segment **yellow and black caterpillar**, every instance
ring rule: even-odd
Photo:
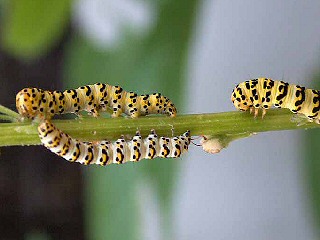
[[[267,110],[273,105],[279,108],[288,108],[294,113],[300,113],[319,124],[320,122],[320,117],[319,113],[320,109],[320,94],[318,90],[307,89],[298,85],[291,84],[281,81],[273,80],[266,78],[257,78],[259,79],[254,79],[243,82],[237,85],[232,92],[231,99],[235,107],[243,111],[250,109],[250,111],[254,111],[254,115],[257,116],[259,109],[263,109],[262,116],[264,116]]]
[[[155,114],[166,114],[172,117],[176,116],[176,109],[173,103],[167,98],[159,93],[144,95],[138,95],[133,92],[127,92],[118,86],[112,86],[108,84],[97,83],[92,85],[83,86],[73,90],[59,91],[48,91],[36,88],[26,88],[20,91],[16,96],[16,107],[21,116],[31,118],[33,119],[38,116],[45,119],[51,119],[55,114],[74,113],[78,113],[83,110],[89,112],[94,116],[98,116],[100,111],[104,111],[108,108],[113,109],[112,117],[117,117],[124,113],[128,115],[133,119],[142,115]]]
[[[175,158],[179,157],[184,153],[188,151],[188,148],[191,141],[190,131],[186,131],[183,135],[170,138],[168,137],[158,137],[154,131],[152,131],[147,138],[143,139],[138,131],[131,141],[127,141],[122,137],[114,142],[107,141],[93,142],[83,142],[72,138],[67,134],[61,131],[57,128],[49,121],[45,120],[38,126],[38,133],[43,145],[54,153],[62,157],[71,162],[78,162],[85,165],[94,164],[107,165],[113,163],[121,164],[131,161],[135,162],[144,159],[152,159],[157,157],[168,158]]]

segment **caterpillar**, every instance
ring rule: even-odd
[[[67,134],[63,132],[56,127],[49,120],[44,120],[38,127],[38,133],[43,145],[54,153],[62,157],[71,162],[78,162],[85,165],[94,164],[107,165],[113,163],[121,164],[131,161],[136,162],[142,159],[152,159],[157,157],[168,158],[175,158],[179,157],[184,153],[188,151],[188,148],[191,141],[190,131],[186,131],[183,135],[170,138],[166,137],[158,137],[154,130],[151,131],[147,138],[143,139],[138,131],[130,141],[125,141],[124,137],[119,138],[117,141],[113,142],[109,141],[91,142],[83,142],[72,138]]]
[[[126,92],[119,86],[112,86],[108,84],[100,83],[96,83],[96,84],[83,86],[73,90],[59,91],[48,91],[36,88],[26,88],[21,90],[16,96],[16,106],[18,111],[21,116],[33,119],[38,116],[42,119],[51,119],[55,114],[74,113],[78,114],[80,111],[84,110],[96,117],[99,115],[99,111],[104,111],[108,108],[113,109],[112,117],[117,117],[124,113],[128,115],[132,118],[136,118],[141,115],[156,114],[166,114],[172,117],[176,116],[176,109],[173,103],[166,97],[158,93],[143,95],[138,95],[133,92]]]
[[[254,79],[243,82],[237,85],[234,89],[231,96],[231,100],[236,108],[243,111],[250,109],[250,112],[254,111],[254,116],[258,116],[259,109],[262,109],[262,118],[266,114],[266,110],[270,108],[273,105],[279,108],[289,108],[293,113],[297,113],[305,115],[310,120],[314,121],[319,124],[320,122],[320,117],[319,113],[320,109],[320,92],[317,90],[309,89],[296,85],[290,84],[282,81],[267,79],[269,78],[257,78],[259,79]]]

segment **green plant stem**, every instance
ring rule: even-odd
[[[18,122],[18,119],[11,116],[6,115],[2,114],[0,114],[0,120],[11,122]]]
[[[292,120],[295,115],[286,109],[273,109],[269,111],[263,120],[260,116],[255,118],[247,112],[243,113],[238,111],[207,114],[202,114],[180,115],[174,118],[163,116],[159,116],[141,117],[137,119],[124,118],[122,117],[113,119],[100,117],[98,118],[89,117],[69,120],[53,120],[54,124],[60,129],[75,138],[90,141],[100,140],[104,139],[113,140],[122,135],[129,138],[139,130],[143,136],[148,135],[151,129],[155,129],[159,136],[166,136],[179,135],[190,129],[192,136],[201,135],[206,135],[217,136],[226,135],[229,137],[233,135],[238,139],[241,134],[252,133],[285,130],[304,129],[320,127],[320,125],[310,122],[305,119],[296,117],[298,122]],[[0,123],[0,146],[29,145],[39,145],[40,141],[37,131],[38,123],[29,121],[20,123]]]
[[[10,109],[5,107],[2,105],[0,105],[0,113],[4,114],[5,115],[11,116],[13,120],[14,119],[19,119],[19,117],[20,115],[16,112]]]

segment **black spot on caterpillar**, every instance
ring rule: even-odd
[[[84,110],[90,113],[95,117],[99,115],[99,111],[104,111],[108,108],[113,110],[112,117],[117,117],[124,113],[128,115],[133,119],[142,115],[155,114],[166,114],[172,117],[176,117],[176,109],[173,103],[167,98],[159,93],[155,93],[146,95],[138,95],[133,92],[127,92],[118,86],[112,86],[108,84],[96,83],[96,84],[84,86],[73,90],[59,91],[47,91],[36,88],[26,88],[21,90],[16,96],[16,107],[21,116],[31,118],[33,119],[38,116],[43,119],[50,119],[56,114],[73,113],[77,113]]]
[[[168,137],[158,137],[153,129],[146,139],[143,139],[138,131],[131,141],[127,141],[122,137],[114,142],[107,141],[93,142],[84,142],[74,139],[54,126],[50,121],[46,120],[38,126],[38,133],[43,145],[51,151],[71,162],[78,162],[85,165],[94,164],[107,165],[113,163],[121,164],[131,161],[135,162],[144,159],[152,159],[157,157],[168,158],[175,158],[180,157],[183,153],[187,152],[191,141],[190,131],[186,131],[184,134],[170,138]]]
[[[281,81],[273,80],[266,78],[257,78],[259,79],[254,79],[243,82],[237,85],[232,92],[231,99],[235,107],[240,110],[245,111],[249,109],[252,113],[253,110],[256,117],[260,108],[262,109],[262,116],[266,115],[266,110],[270,108],[273,105],[279,108],[288,108],[294,113],[302,114],[319,124],[320,120],[319,109],[320,111],[320,94],[318,90],[307,89],[298,85],[291,84]]]

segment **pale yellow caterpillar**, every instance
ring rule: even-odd
[[[133,92],[127,92],[118,86],[112,86],[108,84],[96,83],[96,84],[84,86],[73,90],[59,91],[48,91],[36,88],[26,88],[20,91],[16,96],[16,107],[21,116],[33,119],[38,116],[43,119],[51,119],[55,114],[74,113],[78,113],[83,110],[89,112],[94,116],[98,116],[100,111],[106,111],[109,107],[113,112],[111,117],[117,117],[124,113],[128,115],[133,119],[142,115],[155,114],[166,114],[172,117],[176,116],[176,109],[173,103],[167,98],[159,93],[144,95],[138,95]]]
[[[273,80],[266,78],[257,78],[259,79],[254,79],[243,82],[237,85],[232,92],[231,99],[235,107],[243,111],[249,110],[254,111],[254,115],[257,116],[259,109],[262,109],[262,116],[266,115],[266,110],[270,108],[273,105],[279,108],[288,108],[294,113],[302,114],[319,124],[320,122],[320,117],[319,113],[320,109],[320,94],[318,90],[309,89],[296,85],[291,84],[281,81]]]

